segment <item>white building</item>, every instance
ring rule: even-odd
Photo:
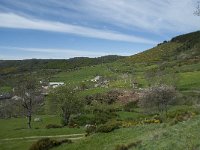
[[[98,82],[100,80],[101,76],[97,76],[94,78],[90,80],[93,82]]]
[[[64,82],[49,82],[49,87],[55,88],[59,86],[63,86],[64,84]]]

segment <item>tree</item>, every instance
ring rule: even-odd
[[[200,1],[198,1],[197,4],[196,10],[194,12],[195,15],[200,16]]]
[[[83,105],[83,101],[78,97],[76,91],[72,89],[75,89],[67,86],[63,86],[55,89],[54,90],[53,88],[48,97],[49,107],[50,111],[55,111],[60,113],[62,117],[63,125],[68,125],[70,117],[72,114],[76,114],[80,112]]]
[[[33,112],[34,109],[37,105],[41,99],[41,97],[39,87],[35,78],[33,77],[26,77],[22,80],[20,80],[20,81],[15,89],[15,95],[19,97],[20,98],[18,98],[22,107],[24,108],[26,117],[28,118],[28,127],[31,128],[31,124]]]
[[[176,92],[174,87],[165,85],[160,85],[158,86],[154,86],[147,89],[146,90],[143,95],[139,102],[139,105],[146,111],[151,112],[149,113],[161,112],[165,112],[167,116],[168,107],[170,103],[171,103],[175,100]]]

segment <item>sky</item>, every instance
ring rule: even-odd
[[[173,37],[178,35],[200,30],[200,17],[194,15],[197,0],[0,0],[0,59],[6,60],[11,59],[30,59],[34,58],[43,59],[65,59],[75,57],[97,57],[105,55],[121,55],[126,56],[133,55],[153,47],[165,40],[169,40]]]

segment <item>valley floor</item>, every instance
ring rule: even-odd
[[[33,123],[33,129],[26,129],[25,125],[25,119],[23,118],[0,120],[0,150],[27,150],[31,145],[35,141],[43,136],[50,137],[56,139],[70,138],[73,140],[73,144],[64,144],[52,149],[55,150],[114,150],[117,145],[125,144],[126,145],[132,143],[138,143],[131,149],[158,150],[181,150],[186,149],[191,150],[196,149],[200,149],[200,144],[199,140],[200,136],[199,131],[200,133],[200,116],[196,115],[195,117],[183,122],[178,122],[177,124],[163,123],[157,124],[139,125],[125,128],[121,128],[109,133],[96,133],[91,135],[87,137],[84,136],[85,132],[83,127],[79,128],[45,129],[45,124],[53,122],[59,118],[55,116],[41,116],[44,122]]]

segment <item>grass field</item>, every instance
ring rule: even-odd
[[[47,136],[64,135],[77,134],[84,133],[84,131],[81,127],[80,129],[76,128],[65,128],[51,129],[47,129],[44,127],[48,124],[59,124],[60,122],[60,118],[57,116],[40,116],[41,119],[42,117],[42,121],[40,122],[34,122],[32,123],[33,127],[33,129],[29,129],[27,128],[26,119],[24,118],[16,118],[10,119],[4,120],[6,119],[0,119],[0,150],[27,150],[33,142],[40,138],[34,138],[23,140],[24,139],[5,140],[6,139],[16,138],[20,138],[36,136]]]
[[[62,81],[66,82],[66,84],[70,83],[71,84],[76,84],[86,80],[90,80],[99,75],[100,76],[106,76],[108,77],[112,75],[113,76],[112,72],[108,70],[108,68],[107,67],[103,65],[104,66],[100,65],[96,65],[95,67],[84,67],[78,70],[70,72],[62,72],[54,76],[52,80],[55,81]]]
[[[152,150],[156,149],[160,150],[164,149],[169,150],[174,149],[179,150],[186,149],[191,150],[200,148],[199,138],[200,138],[199,131],[200,133],[200,117],[198,114],[193,118],[186,121],[180,122],[176,124],[171,124],[168,121],[164,123],[158,124],[138,125],[130,127],[122,128],[113,131],[109,133],[97,133],[87,136],[89,137],[72,135],[71,134],[85,134],[84,128],[71,128],[47,129],[44,127],[48,124],[59,124],[60,120],[59,116],[48,116],[46,115],[42,116],[38,116],[43,120],[40,122],[33,122],[33,129],[27,129],[26,122],[26,118],[14,118],[5,120],[1,119],[0,122],[0,150],[27,150],[33,142],[41,137],[29,138],[25,137],[40,136],[56,136],[52,139],[62,139],[65,137],[56,137],[59,135],[71,135],[70,136],[66,138],[78,138],[78,140],[74,140],[73,144],[62,144],[61,146],[53,148],[53,150],[103,150],[114,150],[117,145],[122,144],[126,145],[135,142],[139,144],[134,148],[139,150],[143,149],[148,150]],[[119,118],[123,120],[132,119],[146,118],[147,116],[143,114],[138,110],[135,112],[118,112]],[[199,108],[189,106],[177,106],[173,107],[169,110],[169,114],[173,113],[179,110],[194,110]],[[24,138],[22,139],[11,139],[13,138]]]
[[[174,149],[179,150],[187,149],[189,150],[196,149],[194,148],[199,149],[200,147],[199,141],[200,135],[198,134],[200,131],[199,127],[200,123],[200,118],[199,116],[189,121],[177,124],[178,125],[170,126],[165,124],[153,125],[136,126],[136,127],[120,129],[114,131],[114,132],[107,134],[96,134],[83,140],[79,141],[76,143],[69,145],[61,145],[61,146],[54,149],[55,150],[65,150],[69,149],[69,150],[73,149],[80,150],[114,150],[115,146],[119,144],[128,144],[134,142],[141,141],[141,145],[140,143],[136,148],[132,148],[135,150],[135,149],[142,150],[140,149],[151,150],[161,150],[165,149],[166,150],[170,150]]]
[[[182,90],[195,90],[200,89],[200,71],[194,71],[192,72],[188,72],[180,73],[180,81],[178,87]]]

